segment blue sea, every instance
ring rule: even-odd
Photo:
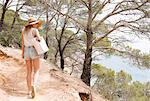
[[[135,81],[146,82],[150,82],[150,69],[140,69],[136,66],[134,65],[130,62],[129,61],[131,60],[125,59],[121,58],[123,57],[116,56],[112,56],[106,57],[102,56],[98,56],[96,60],[95,59],[93,63],[101,64],[102,65],[108,67],[106,68],[110,68],[116,72],[118,72],[122,70],[127,73],[131,75],[132,76],[132,80]]]

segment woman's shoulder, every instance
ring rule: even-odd
[[[36,28],[31,28],[32,31],[37,32],[38,32],[38,29]]]
[[[36,28],[32,28],[30,29],[38,31],[38,29]]]

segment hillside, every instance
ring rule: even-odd
[[[49,63],[46,61],[42,59],[41,60],[41,66],[39,82],[37,89],[37,97],[33,100],[36,101],[81,101],[81,98],[80,99],[79,93],[81,93],[89,95],[91,99],[91,101],[105,101],[100,95],[92,90],[87,86],[79,79],[73,77],[69,75],[64,73],[57,68],[51,63]],[[25,77],[26,79],[26,70],[25,63],[21,57],[21,50],[17,49],[9,48],[7,46],[7,48],[0,46],[0,101],[31,101],[31,99],[27,99],[26,94],[27,90],[26,83]],[[82,100],[82,101],[86,101],[87,100]]]

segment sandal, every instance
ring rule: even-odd
[[[31,97],[32,99],[35,98],[35,88],[36,87],[32,86]]]

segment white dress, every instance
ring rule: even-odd
[[[32,32],[34,32],[38,33],[38,29],[34,28],[31,28],[28,32],[24,32],[24,47],[25,45],[24,50],[24,59],[26,60],[30,59],[34,59],[40,57],[37,52],[33,46],[34,33]]]
[[[33,46],[34,33],[32,32],[39,33],[38,31],[39,30],[35,28],[31,28],[28,32],[24,32],[24,44],[26,47]],[[23,28],[23,30],[24,30],[24,29]]]

